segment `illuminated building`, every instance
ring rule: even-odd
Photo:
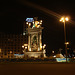
[[[23,51],[25,55],[25,58],[37,58],[46,57],[45,52],[45,45],[46,47],[45,43],[43,47],[42,44],[42,31],[43,27],[41,26],[42,24],[42,20],[38,21],[34,19],[35,20],[31,21],[30,18],[26,23],[28,27],[27,28],[28,38],[28,42],[27,46],[24,45],[26,45],[25,43],[22,47],[24,48],[24,51]],[[30,21],[29,22],[29,20],[30,20]]]

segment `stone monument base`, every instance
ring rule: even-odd
[[[25,58],[41,58],[43,56],[43,52],[25,52]]]

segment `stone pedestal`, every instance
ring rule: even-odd
[[[37,58],[42,56],[43,55],[42,44],[42,31],[43,27],[38,28],[34,27],[36,28],[30,28],[26,29],[28,30],[28,50],[29,51],[25,52],[25,56],[29,57],[30,59],[32,57]]]

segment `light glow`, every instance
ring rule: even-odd
[[[40,24],[42,24],[41,21]]]
[[[41,48],[42,50],[42,45]]]
[[[62,17],[61,20],[64,20],[64,17]]]
[[[66,21],[70,20],[67,18],[69,17],[65,18]]]
[[[64,19],[63,22],[65,22]]]
[[[46,52],[46,50],[43,50],[44,55]]]
[[[43,45],[46,46],[46,44]]]
[[[39,21],[42,22],[42,21],[43,20]]]
[[[28,22],[25,23],[28,24]]]
[[[34,20],[33,23],[34,25]]]
[[[46,46],[43,46],[43,50],[45,47]]]
[[[27,49],[27,47],[24,48]]]
[[[36,27],[39,28],[41,26],[39,25]]]
[[[55,55],[52,57],[57,57]]]
[[[12,52],[13,51],[10,51],[10,55]]]
[[[70,20],[69,19],[68,17],[67,17],[63,17],[59,20],[63,22]]]
[[[22,34],[25,35],[25,32]]]
[[[24,48],[24,46],[21,47]]]
[[[54,53],[54,51],[51,52]]]
[[[62,21],[61,19],[60,21]]]
[[[39,25],[39,22],[38,23]]]
[[[69,44],[69,42],[64,43],[67,44]]]
[[[28,50],[31,51],[31,48]]]
[[[40,48],[38,46],[38,51],[40,51]]]
[[[29,26],[31,26],[31,23],[29,23]]]

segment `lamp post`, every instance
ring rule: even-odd
[[[28,44],[24,44],[23,46],[22,44],[22,48],[25,50],[23,50],[24,56],[26,59],[26,54],[25,54],[28,50]]]
[[[46,45],[45,43],[42,47],[43,49],[43,55],[45,59],[46,57],[46,53],[45,55],[46,51],[45,49]]]
[[[69,18],[67,17],[63,17],[59,20],[64,23],[64,33],[65,45],[66,57],[66,63],[67,61],[67,44],[69,44],[69,42],[66,42],[66,28],[65,24],[67,20],[68,22]]]
[[[0,49],[0,54],[2,51],[0,47]]]

